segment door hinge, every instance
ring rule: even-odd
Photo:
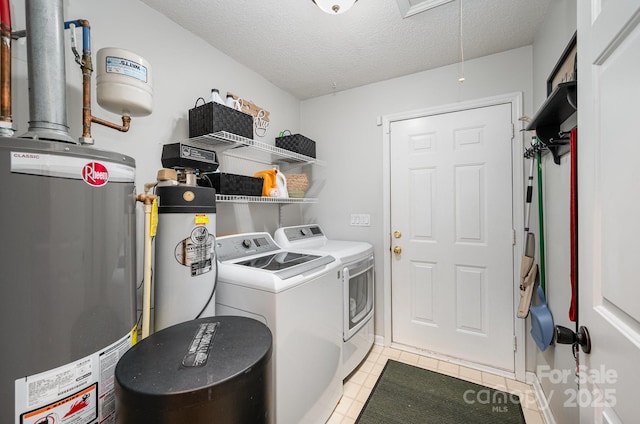
[[[516,242],[516,233],[515,229],[512,229],[512,245],[515,246]]]
[[[514,123],[511,123],[511,139],[512,141],[515,137],[515,127]]]
[[[513,341],[513,349],[515,353],[517,350],[517,338],[518,337],[514,336]]]

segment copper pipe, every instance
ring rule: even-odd
[[[85,27],[90,28],[90,24],[88,20],[84,19],[78,19],[77,22],[81,27]]]
[[[123,114],[122,119],[123,125],[121,126],[102,119],[98,118],[94,116],[91,116],[91,122],[94,122],[122,132],[126,132],[129,130],[131,117]]]
[[[116,124],[92,115],[91,104],[91,76],[93,71],[93,67],[91,55],[91,50],[84,46],[82,55],[81,66],[83,78],[83,130],[81,142],[86,143],[93,143],[91,132],[91,124],[96,123],[125,133],[129,130],[131,120],[130,116],[122,115],[122,125]],[[90,24],[88,20],[81,19],[76,21],[80,26],[90,28]]]
[[[150,194],[140,194],[136,195],[136,200],[141,202],[146,205],[151,205],[153,202],[157,197],[156,195]],[[154,185],[157,183],[152,183],[150,184]]]
[[[12,58],[11,54],[12,30],[12,24],[10,4],[10,0],[0,0],[0,126],[2,129],[2,135],[12,136],[14,133],[12,122],[12,98],[11,94],[12,74]]]
[[[12,119],[11,88],[11,28],[3,23],[0,27],[0,38],[1,42],[0,51],[1,56],[0,67],[0,120],[11,123]]]
[[[92,120],[91,111],[91,85],[92,63],[90,54],[83,53],[82,65],[81,65],[83,77],[83,128],[82,139],[87,140],[91,140],[91,124]]]

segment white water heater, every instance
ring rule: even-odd
[[[154,304],[154,329],[157,331],[176,324],[195,319],[213,316],[215,312],[215,299],[214,294],[217,276],[217,264],[215,254],[215,231],[216,215],[215,192],[213,188],[180,184],[172,186],[162,186],[157,188],[158,201],[158,227],[155,241]]]
[[[153,104],[153,94],[151,66],[144,58],[130,51],[119,48],[103,48],[97,52],[97,75],[96,79],[97,87],[97,101],[100,106],[113,113],[131,116],[146,116],[152,112]]]

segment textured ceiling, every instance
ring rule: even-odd
[[[544,19],[550,0],[457,0],[403,19],[396,0],[358,0],[351,10],[339,15],[329,15],[323,12],[310,0],[141,0],[145,3],[239,62],[259,73],[279,87],[301,100],[446,65],[460,62],[459,10],[462,1],[462,29],[465,60],[475,58],[532,44],[535,33]]]

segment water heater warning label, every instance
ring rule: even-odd
[[[190,268],[191,276],[194,277],[209,272],[213,269],[214,236],[208,232],[207,227],[199,226],[193,229],[189,237],[181,241],[176,245],[175,252],[175,259],[182,265]]]
[[[114,370],[119,359],[131,346],[131,332],[126,336],[101,350],[76,361],[42,373],[15,380],[15,424],[92,424],[96,423],[111,424],[115,423],[115,383]]]
[[[23,414],[21,416],[21,424],[27,424],[82,423],[91,423],[98,418],[97,397],[97,383],[93,385],[56,402]]]

